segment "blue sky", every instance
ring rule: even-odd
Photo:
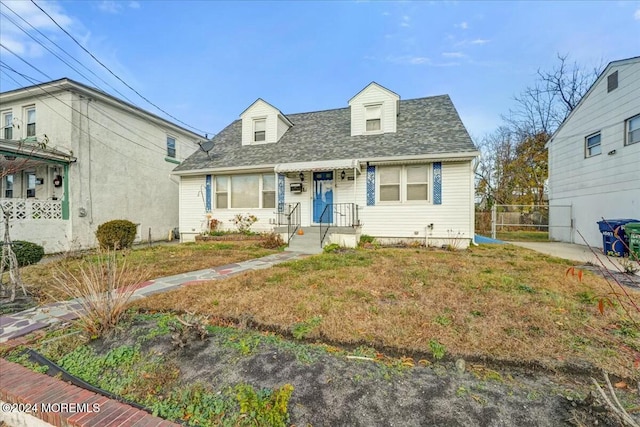
[[[513,96],[535,82],[537,69],[549,70],[557,63],[556,54],[566,54],[588,70],[615,60],[640,55],[640,2],[543,2],[380,2],[376,1],[324,2],[280,1],[275,2],[161,1],[37,1],[56,21],[123,80],[155,104],[182,121],[210,135],[223,129],[259,96],[277,107],[285,114],[345,107],[349,99],[373,80],[408,99],[449,93],[471,135],[477,139],[501,125],[501,116],[514,107]],[[116,90],[140,107],[163,116],[154,106],[148,104],[96,63],[30,1],[1,1],[0,41],[20,58],[0,47],[0,90],[5,91],[32,84],[5,66],[41,81],[60,78],[69,77],[123,98]],[[64,64],[10,21],[18,22],[25,30],[58,52],[49,42],[15,15],[19,15],[95,73],[99,78],[72,62],[89,80]]]

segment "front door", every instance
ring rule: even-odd
[[[321,216],[327,206],[333,203],[333,172],[314,172],[313,175],[314,195],[313,204],[313,223],[321,223]],[[322,219],[322,223],[333,223],[333,210],[330,206]]]

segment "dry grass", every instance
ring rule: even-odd
[[[71,271],[59,266],[54,271],[54,289],[66,297],[65,299],[76,299],[80,307],[74,311],[78,316],[78,324],[92,337],[99,337],[116,326],[127,308],[129,300],[137,288],[138,284],[144,280],[148,273],[140,266],[130,266],[126,259],[119,262],[115,251],[106,251],[98,254],[96,260],[85,261],[78,265],[77,271]]]
[[[146,248],[117,252],[121,262],[126,259],[129,265],[142,267],[146,273],[144,280],[166,276],[238,262],[267,255],[278,251],[261,248],[260,241],[227,241],[223,242],[190,243],[175,245],[162,245]],[[24,267],[21,271],[23,280],[28,290],[37,297],[40,304],[65,299],[65,294],[54,287],[54,271],[61,269],[77,275],[84,262],[96,262],[99,257],[93,253],[79,258],[75,257],[64,257],[54,262]]]
[[[597,297],[610,293],[610,289],[602,278],[586,272],[582,282],[566,274],[570,262],[509,245],[476,247],[462,252],[402,249],[362,250],[332,254],[324,254],[219,281],[192,286],[136,302],[137,306],[153,310],[186,310],[206,314],[240,319],[250,317],[258,322],[290,330],[295,325],[321,316],[321,322],[308,335],[347,343],[364,342],[378,347],[387,346],[428,353],[430,340],[435,340],[444,345],[448,354],[537,363],[552,368],[568,363],[591,364],[623,377],[638,378],[640,373],[633,361],[640,353],[640,330],[626,319],[619,308],[608,308],[602,316],[598,311]],[[640,292],[629,290],[634,300],[640,299]]]

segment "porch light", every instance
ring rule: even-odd
[[[300,181],[304,181],[304,173],[302,172],[301,171],[299,175]]]
[[[344,170],[343,170],[340,175],[341,179],[344,180],[346,176],[346,174]]]

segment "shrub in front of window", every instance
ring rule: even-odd
[[[19,268],[25,266],[38,263],[42,259],[44,255],[44,248],[41,246],[35,243],[27,241],[22,241],[18,240],[12,242],[12,248],[16,256]]]
[[[239,232],[243,234],[251,234],[251,227],[254,223],[258,221],[257,217],[251,214],[245,214],[247,215],[240,214],[236,214],[230,221],[234,223]]]
[[[126,220],[114,220],[103,223],[99,226],[96,233],[97,238],[101,249],[113,249],[117,250],[131,247],[136,235],[136,225],[130,221]]]

